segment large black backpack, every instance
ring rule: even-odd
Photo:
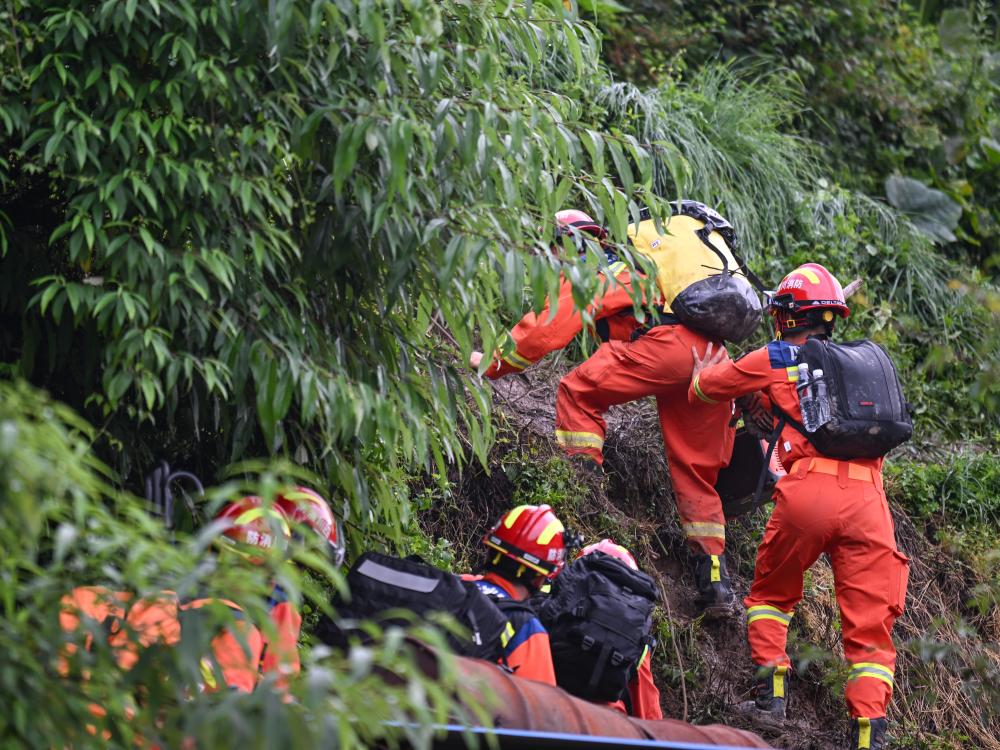
[[[469,638],[462,638],[449,633],[448,640],[457,654],[495,661],[501,657],[503,648],[514,632],[507,617],[475,584],[429,565],[413,555],[404,559],[368,551],[358,559],[347,574],[350,600],[337,596],[332,603],[340,619],[360,620],[371,619],[385,625],[409,623],[399,610],[409,611],[424,620],[433,612],[447,613],[469,630]],[[352,633],[364,637],[359,630],[345,632],[336,621],[324,617],[317,629],[317,636],[327,644],[344,649]]]
[[[774,409],[780,420],[790,424],[807,438],[822,454],[837,459],[880,458],[912,436],[912,421],[895,367],[883,348],[867,339],[839,344],[814,338],[808,340],[798,350],[797,363],[807,363],[811,372],[822,368],[826,382],[831,416],[831,420],[812,433],[806,432],[802,424],[778,408]]]
[[[549,635],[557,684],[572,694],[590,701],[611,702],[621,699],[631,678],[635,675],[646,648],[655,644],[651,636],[653,608],[659,597],[651,577],[604,553],[592,552],[567,565],[555,580],[549,597],[537,601],[536,610]]]

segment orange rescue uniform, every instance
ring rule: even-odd
[[[516,676],[533,680],[555,686],[556,682],[548,633],[537,617],[527,612],[514,611],[505,613],[509,618],[514,632],[503,651],[504,661]],[[490,571],[481,576],[462,576],[466,580],[473,580],[484,594],[499,599],[517,599],[513,587],[503,578]]]
[[[691,347],[703,352],[710,340],[681,324],[657,325],[633,342],[610,341],[602,345],[591,357],[560,381],[556,405],[556,439],[568,454],[588,454],[601,464],[606,427],[603,415],[611,406],[651,396],[655,398],[681,526],[692,548],[711,555],[722,555],[725,547],[725,520],[720,499],[714,487],[720,470],[730,460],[735,432],[729,424],[733,411],[730,399],[720,399],[711,405],[688,403],[687,392],[691,377]]]
[[[121,669],[130,670],[139,658],[140,649],[156,644],[175,645],[180,641],[183,622],[186,617],[213,603],[229,607],[235,614],[235,622],[214,637],[211,643],[212,654],[227,688],[251,693],[262,674],[279,673],[279,684],[300,669],[297,642],[302,618],[276,585],[269,603],[273,632],[259,628],[243,618],[243,611],[234,603],[223,600],[200,599],[180,603],[174,592],[163,592],[156,596],[133,601],[128,593],[111,591],[102,587],[79,587],[63,598],[60,623],[64,631],[71,633],[79,629],[81,616],[104,624],[115,657]],[[206,690],[218,689],[212,667],[207,661],[203,673]],[[77,644],[67,643],[65,651],[68,656],[75,653]],[[64,661],[60,668],[65,673],[69,667]]]
[[[528,312],[508,334],[515,344],[515,351],[504,357],[496,357],[484,376],[494,379],[523,370],[553,351],[564,348],[584,329],[582,314],[575,309],[570,282],[563,277],[560,283],[555,315],[550,318],[552,308],[548,299],[540,313]],[[605,292],[587,309],[596,322],[595,330],[601,339],[629,340],[633,332],[641,326],[634,317],[630,273],[625,263],[616,261],[609,264],[607,274],[600,274],[603,283],[609,274],[614,278]]]
[[[660,694],[653,679],[651,668],[651,654],[647,651],[644,656],[637,671],[637,675],[630,681],[627,688],[631,705],[631,714],[622,700],[609,704],[614,709],[637,718],[652,720],[662,720],[663,716],[660,701]]]
[[[890,635],[893,624],[904,609],[909,560],[898,551],[882,481],[882,459],[835,460],[821,456],[814,446],[795,429],[786,425],[778,441],[779,457],[788,472],[776,485],[774,507],[758,551],[753,584],[745,602],[748,615],[748,635],[753,661],[760,666],[790,665],[786,648],[787,626],[803,593],[803,574],[823,552],[830,556],[841,617],[844,653],[851,666],[846,689],[846,701],[853,718],[883,718],[892,693],[896,652]],[[736,361],[724,361],[697,374],[690,383],[689,400],[713,409],[730,398],[757,391],[797,420],[802,419],[795,387],[797,346],[776,340]]]
[[[631,274],[623,262],[614,262],[608,267],[615,280],[588,309],[597,321],[597,329],[605,343],[584,363],[561,380],[556,405],[556,440],[568,454],[587,454],[602,464],[606,424],[602,415],[610,406],[655,395],[682,529],[693,547],[707,554],[722,555],[725,544],[725,520],[720,500],[714,488],[718,471],[730,461],[734,431],[729,425],[732,405],[720,404],[714,409],[694,408],[688,403],[686,393],[690,378],[690,349],[693,344],[703,350],[708,339],[680,325],[657,326],[634,342],[630,339],[641,326],[634,317]],[[583,317],[574,307],[570,282],[562,279],[555,317],[550,318],[550,303],[539,314],[529,313],[509,332],[516,350],[507,356],[495,359],[484,375],[493,379],[524,370],[551,352],[566,346],[583,329]]]

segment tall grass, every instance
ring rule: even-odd
[[[672,81],[646,92],[629,83],[612,83],[599,92],[596,100],[608,110],[609,126],[632,133],[649,147],[654,159],[653,170],[655,189],[665,197],[681,195],[715,205],[739,229],[744,253],[750,261],[779,246],[784,229],[793,224],[802,195],[820,178],[812,144],[791,132],[790,122],[800,108],[801,93],[793,77],[783,74],[757,74],[752,70],[740,72],[729,65],[718,64],[702,70],[688,82]],[[687,163],[687,184],[677,184],[677,168],[670,161],[678,152]]]

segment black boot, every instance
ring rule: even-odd
[[[737,704],[736,710],[747,717],[756,725],[779,730],[785,722],[788,697],[789,666],[778,666],[776,667],[759,667],[755,679],[755,699]]]
[[[727,571],[724,555],[712,555],[694,552],[692,561],[697,592],[696,603],[709,619],[733,617],[736,612],[736,600]]]
[[[878,718],[856,718],[851,720],[851,740],[849,746],[850,750],[883,750],[888,746],[886,737],[887,721],[883,716]]]

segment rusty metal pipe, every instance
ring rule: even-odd
[[[542,735],[558,736],[568,743],[568,735],[576,736],[578,742],[588,737],[610,738],[680,743],[676,747],[697,746],[743,748],[771,748],[766,742],[756,734],[722,725],[697,726],[677,720],[650,721],[631,718],[611,708],[578,699],[561,689],[530,680],[518,678],[485,661],[456,656],[455,661],[459,674],[458,683],[464,687],[457,700],[483,706],[492,714],[494,728],[501,730],[525,730],[541,739]],[[432,680],[440,675],[440,665],[437,655],[425,646],[414,643],[418,664]],[[523,747],[512,732],[509,737],[512,747]]]

